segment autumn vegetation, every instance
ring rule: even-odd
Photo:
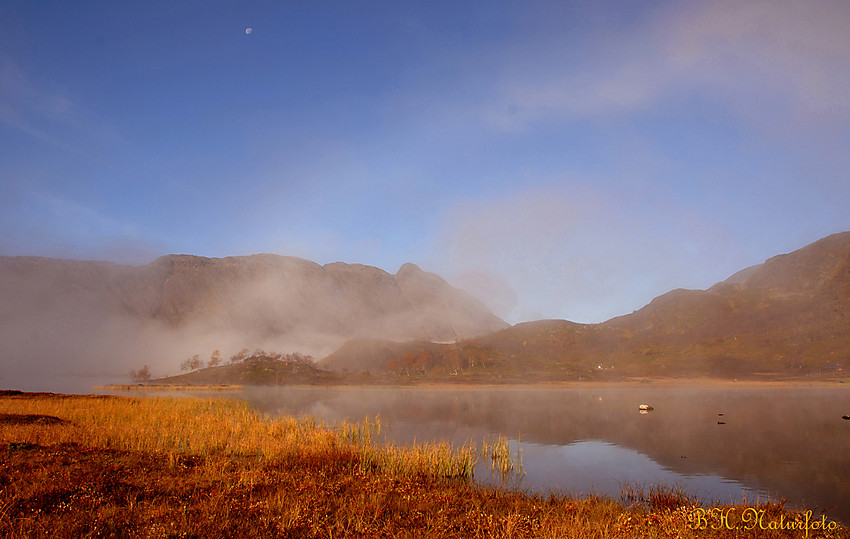
[[[313,366],[315,363],[313,357],[298,352],[290,353],[285,353],[267,352],[259,348],[251,352],[248,348],[244,348],[232,356],[227,363],[231,365],[259,359],[289,363],[301,363]],[[220,350],[216,349],[212,353],[208,361],[205,362],[200,359],[200,355],[196,354],[183,361],[180,366],[180,370],[190,372],[199,370],[203,368],[214,368],[223,365],[223,361]],[[131,377],[136,373],[133,370]]]
[[[247,349],[243,349],[230,357],[226,365],[221,359],[220,353],[217,349],[207,362],[201,361],[197,354],[182,362],[181,369],[189,372],[180,375],[151,379],[144,381],[155,386],[164,385],[196,386],[249,385],[254,386],[296,384],[339,384],[343,379],[342,375],[324,370],[317,367],[312,357],[298,352],[286,353],[268,352],[258,348],[252,352]]]
[[[445,444],[418,444],[412,447],[387,446],[379,441],[383,427],[379,419],[328,426],[310,418],[269,418],[249,409],[244,403],[222,399],[105,397],[3,392],[0,405],[0,536],[22,537],[556,537],[803,537],[800,531],[756,526],[731,532],[729,527],[744,525],[740,517],[747,508],[761,515],[764,522],[801,523],[805,517],[772,503],[752,508],[722,506],[714,513],[685,494],[665,489],[628,488],[619,500],[596,497],[541,496],[479,485],[473,478],[474,462],[486,458],[493,467],[509,473],[518,464],[502,439],[480,446],[453,447]],[[847,530],[832,524],[833,529],[809,531],[808,536],[849,537]]]

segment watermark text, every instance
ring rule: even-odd
[[[783,530],[798,531],[802,533],[802,537],[807,538],[810,531],[835,531],[839,525],[835,522],[827,520],[826,515],[815,519],[810,510],[798,515],[790,517],[784,514],[776,515],[768,514],[764,509],[732,507],[717,507],[706,509],[696,507],[688,517],[692,529],[699,530],[711,529],[716,530]]]

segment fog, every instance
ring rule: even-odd
[[[198,325],[174,330],[156,321],[142,323],[132,318],[114,316],[107,319],[87,320],[66,319],[57,315],[45,316],[41,313],[27,313],[28,315],[0,328],[2,368],[1,385],[7,388],[34,390],[89,392],[92,385],[107,383],[126,383],[130,381],[129,372],[148,365],[154,377],[180,374],[180,362],[197,353],[204,361],[217,349],[226,358],[243,348],[274,350],[313,350],[321,354],[321,349],[314,346],[319,339],[311,339],[307,342],[294,338],[276,340],[233,331],[212,330]]]
[[[180,362],[196,354],[205,362],[216,349],[225,360],[242,349],[304,353],[320,360],[351,338],[369,337],[402,340],[418,338],[449,340],[492,331],[505,325],[470,295],[449,287],[442,279],[408,264],[394,275],[374,267],[346,264],[321,265],[297,258],[264,255],[226,259],[207,259],[195,257],[166,257],[139,267],[107,263],[31,258],[1,258],[0,267],[0,385],[37,390],[80,385],[59,381],[89,379],[128,382],[130,372],[147,365],[154,377],[179,374]]]
[[[479,296],[492,311],[511,323],[547,318],[561,318],[583,323],[597,323],[637,310],[657,296],[676,288],[708,288],[744,267],[764,261],[744,251],[726,226],[697,215],[661,194],[649,200],[641,192],[643,181],[636,178],[631,186],[608,187],[601,178],[595,187],[576,187],[563,184],[590,183],[595,179],[568,174],[552,180],[552,185],[510,194],[455,203],[446,213],[429,258],[445,277]]]

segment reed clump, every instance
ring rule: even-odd
[[[481,453],[482,458],[490,464],[491,471],[498,474],[504,479],[522,476],[522,462],[521,451],[518,440],[516,453],[512,452],[509,440],[500,434],[494,439],[486,439],[482,442]]]

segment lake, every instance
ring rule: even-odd
[[[679,487],[705,501],[733,502],[786,499],[789,506],[810,508],[846,523],[850,523],[850,422],[841,419],[850,412],[850,385],[783,387],[657,387],[649,384],[637,387],[407,388],[313,388],[307,387],[257,388],[230,395],[245,399],[253,407],[271,415],[315,416],[331,423],[345,419],[353,421],[380,416],[388,440],[397,443],[424,441],[476,442],[499,435],[509,438],[513,452],[521,452],[522,474],[510,480],[508,485],[534,492],[562,491],[578,495],[600,494],[619,498],[624,485],[663,485]],[[501,482],[483,461],[476,469],[475,479],[489,483]],[[650,404],[654,410],[640,414],[639,404]]]

